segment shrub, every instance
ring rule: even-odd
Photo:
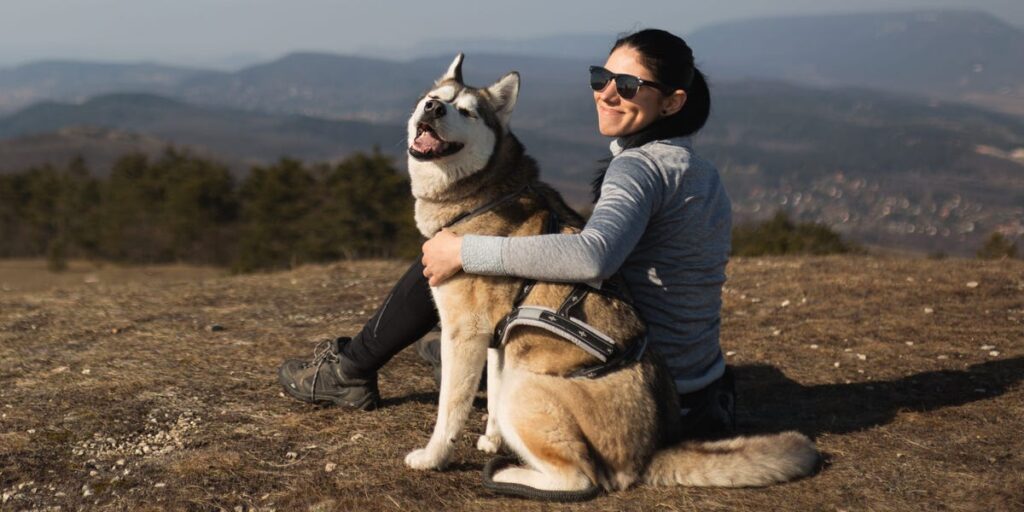
[[[980,249],[976,253],[977,257],[983,259],[1011,259],[1017,257],[1018,251],[1016,244],[998,232],[993,232],[986,240]]]
[[[817,255],[850,253],[859,250],[856,246],[846,242],[836,233],[826,226],[818,223],[793,223],[785,213],[780,211],[769,220],[759,223],[744,224],[734,227],[732,235],[732,255],[737,256],[752,256],[806,254]]]

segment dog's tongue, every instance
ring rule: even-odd
[[[431,130],[425,130],[413,141],[413,149],[422,153],[440,152],[444,144]]]

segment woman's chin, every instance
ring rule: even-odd
[[[622,130],[620,126],[600,124],[599,127],[599,133],[604,136],[609,137],[618,137],[622,135]]]

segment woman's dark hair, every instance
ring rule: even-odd
[[[687,92],[687,99],[683,107],[675,114],[659,119],[643,129],[619,139],[623,149],[635,148],[654,140],[692,135],[704,126],[710,114],[710,91],[704,74],[695,67],[692,50],[682,38],[663,30],[655,29],[646,29],[618,38],[609,53],[623,47],[633,48],[641,55],[641,64],[652,72],[654,80],[673,89],[681,89]],[[592,183],[592,192],[596,203],[610,158],[602,161],[602,166]]]

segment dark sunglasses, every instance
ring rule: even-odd
[[[672,89],[662,84],[652,81],[645,80],[632,75],[624,74],[616,74],[600,66],[590,66],[590,82],[591,86],[594,91],[603,91],[610,81],[614,79],[616,86],[616,90],[621,97],[625,99],[630,99],[634,97],[638,91],[640,87],[645,85],[656,88],[664,94],[671,94]]]

